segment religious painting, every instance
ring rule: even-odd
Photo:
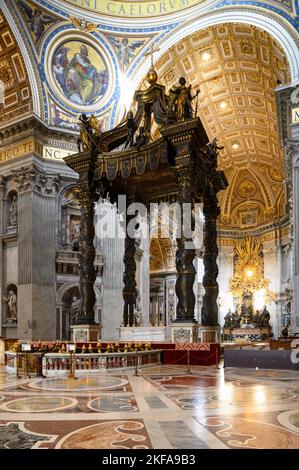
[[[44,12],[40,9],[33,6],[30,2],[19,0],[18,4],[22,14],[26,21],[30,29],[30,31],[36,45],[45,31],[46,32],[49,27],[59,20]]]
[[[62,94],[70,101],[78,105],[89,106],[94,104],[104,96],[108,87],[109,77],[107,66],[100,53],[92,46],[80,40],[70,40],[65,42],[56,49],[53,55],[52,62],[52,73],[56,84]]]
[[[80,127],[78,119],[78,114],[73,114],[62,109],[54,102],[49,97],[50,107],[50,123],[54,126],[60,128],[70,129],[72,130],[79,131]],[[106,114],[100,118],[100,126],[102,131],[108,130],[109,114],[109,109]]]
[[[140,50],[145,44],[149,38],[146,39],[142,38],[134,38],[122,37],[108,36],[108,38],[115,50],[117,54],[120,65],[121,71],[125,71],[126,69]]]
[[[242,228],[249,227],[253,227],[257,226],[257,210],[251,210],[249,211],[245,211],[240,213],[240,227]]]

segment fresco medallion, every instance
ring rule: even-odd
[[[48,46],[48,52],[46,61],[47,67],[46,71],[49,84],[55,97],[59,99],[62,104],[79,111],[97,111],[104,106],[109,100],[111,96],[113,81],[113,67],[111,66],[109,57],[105,53],[102,47],[94,37],[90,39],[78,34],[72,34],[68,36],[65,35]]]

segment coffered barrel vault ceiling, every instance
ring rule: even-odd
[[[200,31],[184,39],[171,48],[155,65],[161,83],[168,89],[177,83],[178,77],[185,76],[192,86],[193,90],[200,89],[198,104],[198,114],[210,138],[217,137],[224,148],[220,153],[219,167],[224,170],[230,184],[227,190],[220,194],[221,216],[221,226],[225,229],[252,228],[271,222],[284,215],[284,167],[282,150],[279,139],[276,109],[275,88],[278,83],[286,83],[290,80],[288,63],[282,50],[269,34],[255,27],[237,24],[225,24]]]
[[[4,86],[4,101],[2,105],[0,102],[0,126],[29,113],[32,109],[32,104],[31,91],[28,76],[25,65],[16,40],[4,16],[0,10],[0,80]]]

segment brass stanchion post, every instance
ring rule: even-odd
[[[187,353],[187,372],[190,373],[191,373],[190,366],[190,352],[188,348]]]
[[[75,375],[75,356],[73,351],[71,349],[70,351],[70,368],[68,378],[73,379],[77,379],[77,377]]]

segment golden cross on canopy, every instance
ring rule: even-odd
[[[151,58],[151,68],[153,68],[153,57],[154,53],[160,50],[160,48],[159,47],[152,44],[150,48],[150,51],[146,53],[145,52],[145,56],[149,56],[150,54]]]

